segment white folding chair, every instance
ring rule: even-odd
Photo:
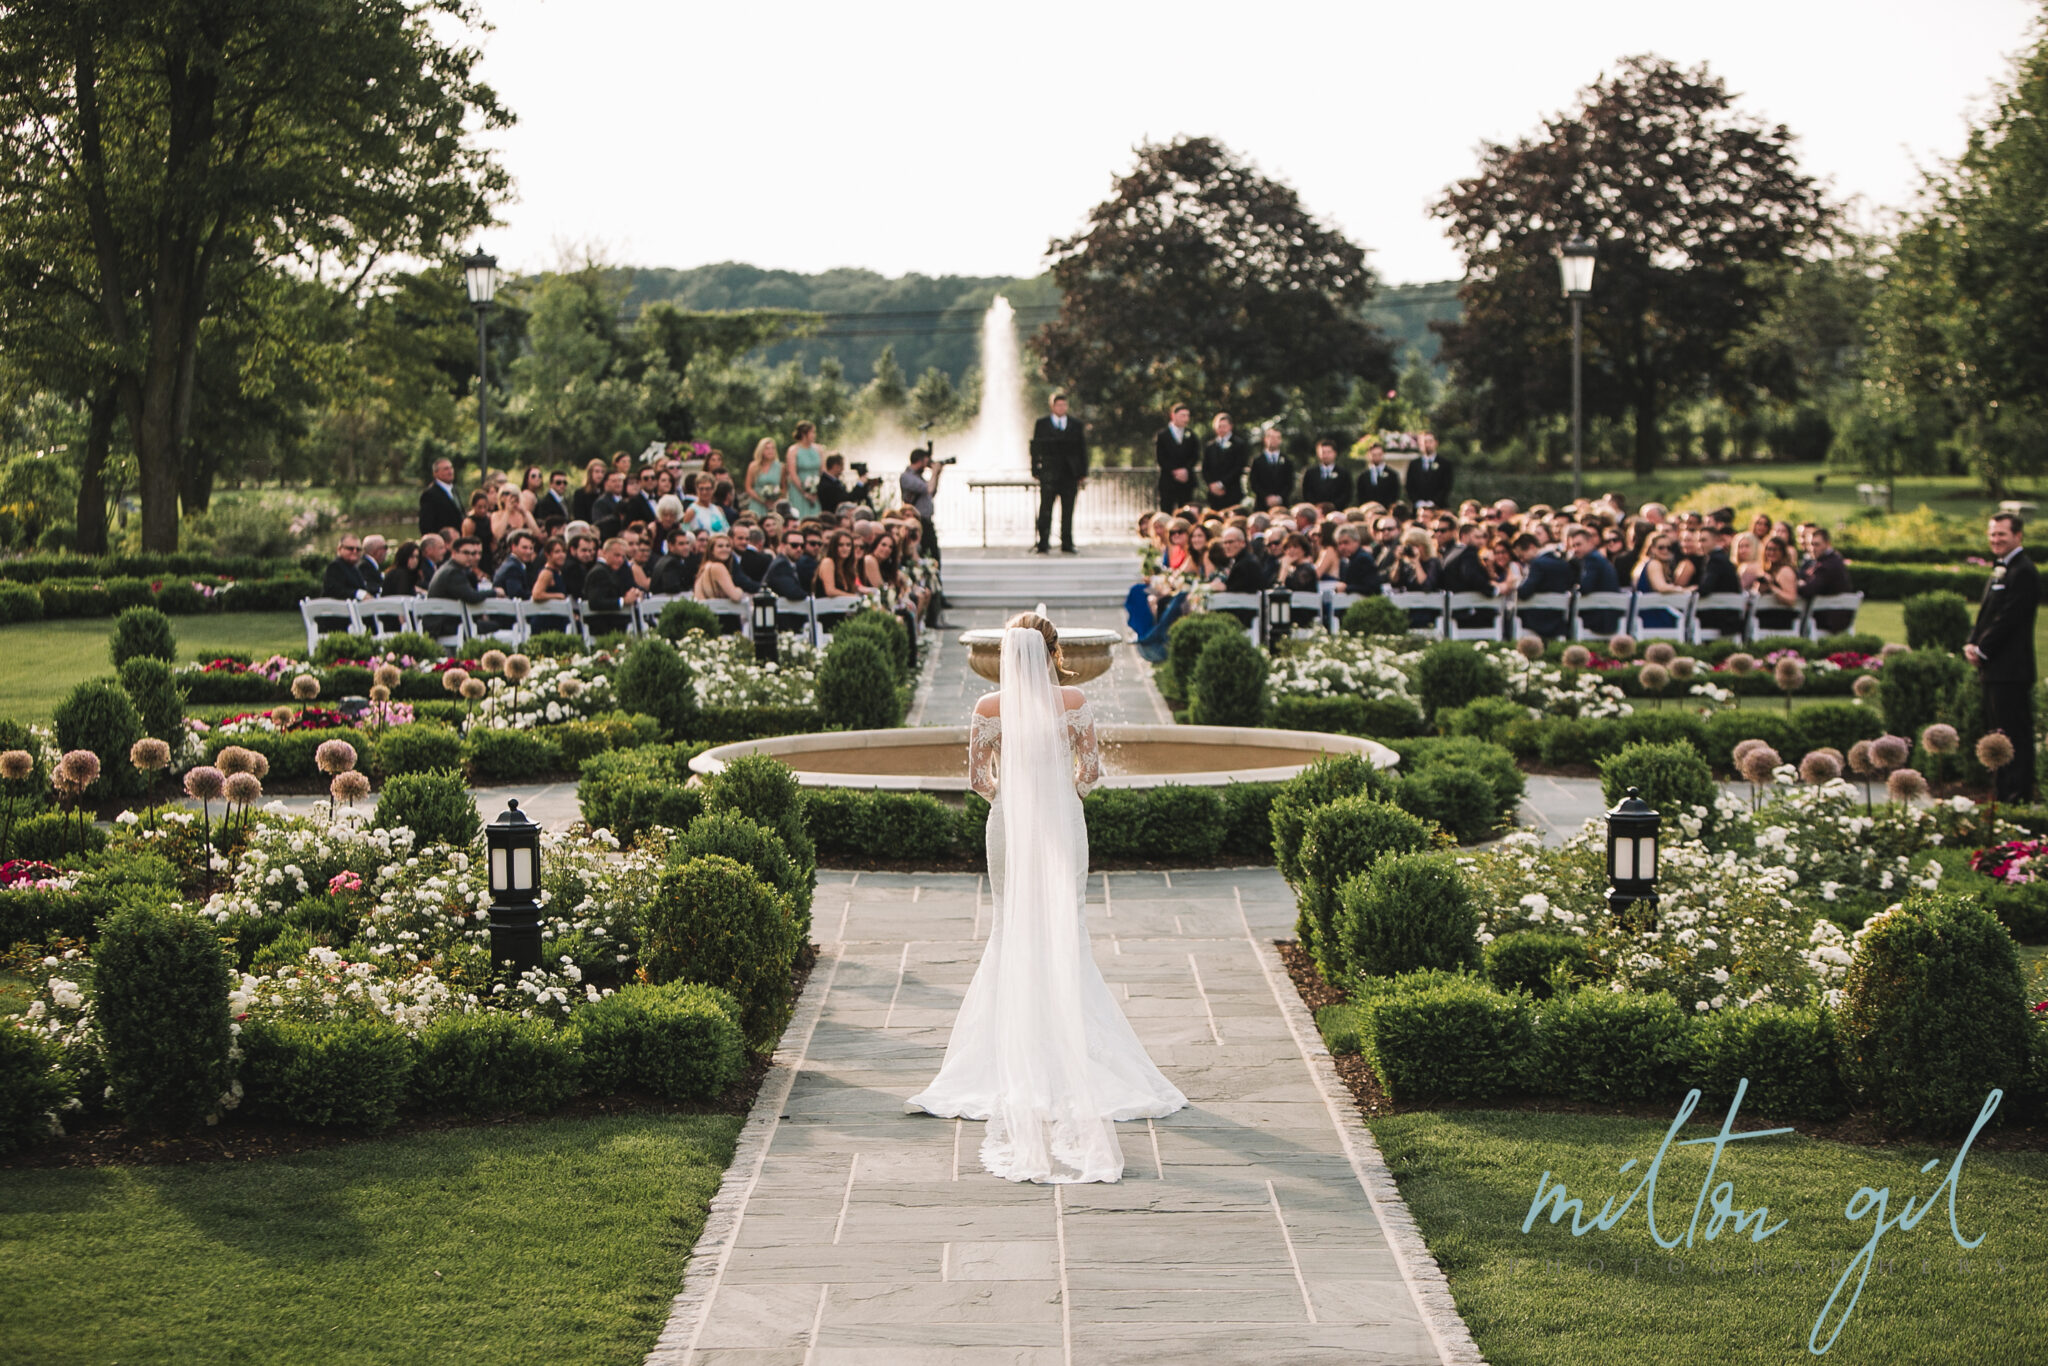
[[[1505,624],[1512,599],[1478,592],[1456,592],[1446,595],[1446,638],[1453,640],[1500,640],[1504,638]],[[1485,613],[1484,617],[1469,624],[1460,624],[1456,614],[1462,611],[1468,613]]]
[[[1231,593],[1219,592],[1211,594],[1207,601],[1207,611],[1231,614],[1245,625],[1249,636],[1255,643],[1263,643],[1263,595],[1255,593]]]
[[[1661,639],[1683,642],[1688,638],[1693,604],[1697,598],[1697,592],[1681,593],[1638,593],[1629,618],[1628,633],[1638,640]],[[1672,618],[1669,624],[1645,623],[1645,616],[1652,612],[1668,613]]]
[[[1575,591],[1533,594],[1515,601],[1511,634],[1518,635],[1525,633],[1543,635],[1524,625],[1524,620],[1531,612],[1545,614],[1554,612],[1558,615],[1547,624],[1540,615],[1537,622],[1547,625],[1555,623],[1556,632],[1544,639],[1562,639],[1569,631]]]
[[[1839,634],[1854,630],[1856,618],[1865,595],[1861,592],[1817,596],[1807,601],[1806,609],[1800,620],[1799,633],[1805,639],[1817,639],[1824,634]],[[1849,620],[1837,630],[1822,631],[1816,618],[1821,613],[1837,613],[1848,612]]]
[[[678,600],[678,595],[646,595],[636,603],[634,633],[644,635],[657,632],[660,614],[671,603]]]
[[[516,643],[523,644],[537,633],[558,632],[581,636],[583,632],[578,622],[573,602],[565,598],[536,603],[522,599],[516,604]]]
[[[430,636],[443,648],[451,652],[458,651],[471,632],[471,623],[467,604],[451,599],[415,598],[406,601],[408,629]]]
[[[1570,614],[1568,637],[1573,641],[1609,638],[1622,630],[1630,616],[1635,596],[1630,590],[1608,592],[1582,593],[1577,595]]]
[[[410,629],[409,623],[412,606],[420,600],[412,596],[381,596],[364,600],[357,605],[358,619],[373,637],[380,640]]]
[[[862,600],[858,598],[815,598],[811,598],[811,634],[815,646],[822,651],[829,643],[832,631],[848,614],[862,606]]]
[[[1755,601],[1753,593],[1744,592],[1700,595],[1695,601],[1691,617],[1692,627],[1690,639],[1692,643],[1703,643],[1726,638],[1747,639]],[[1703,619],[1710,613],[1735,613],[1733,626],[1724,623],[1721,627],[1708,626]]]
[[[1443,639],[1449,618],[1447,607],[1448,594],[1438,591],[1401,591],[1385,590],[1383,595],[1396,606],[1409,614],[1410,630],[1416,633]],[[1426,616],[1424,620],[1417,619]]]
[[[703,603],[719,621],[719,636],[736,634],[751,635],[750,624],[751,614],[749,604],[719,599]],[[728,622],[737,623],[728,627]]]
[[[347,599],[323,598],[301,599],[299,604],[306,633],[308,654],[312,654],[317,648],[319,636],[341,630],[354,634],[363,634],[363,628],[356,615],[354,601]]]

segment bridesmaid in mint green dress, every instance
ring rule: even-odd
[[[817,496],[817,481],[822,470],[823,452],[815,442],[816,426],[808,421],[801,421],[795,428],[786,454],[784,495],[797,518],[818,516],[820,509]]]

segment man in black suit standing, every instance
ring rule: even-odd
[[[1976,623],[1963,653],[1977,667],[1983,692],[1983,709],[1987,728],[2002,731],[2012,743],[2015,758],[1995,774],[1996,798],[2010,802],[2032,802],[2034,793],[2036,744],[2031,695],[2036,678],[2034,634],[2040,595],[2040,575],[2023,547],[2024,522],[2018,515],[2000,513],[1989,519],[1987,541],[1996,563],[1982,599]]]
[[[1248,474],[1252,500],[1256,510],[1283,507],[1288,503],[1294,488],[1294,470],[1282,448],[1283,438],[1277,427],[1267,426],[1262,433],[1263,450],[1250,462]]]
[[[1421,455],[1409,468],[1407,476],[1407,490],[1410,503],[1418,506],[1425,503],[1441,508],[1449,506],[1453,472],[1447,464],[1436,457],[1437,443],[1433,435],[1425,432],[1417,437]]]
[[[1233,421],[1228,413],[1218,412],[1211,427],[1215,438],[1204,446],[1202,457],[1202,476],[1210,509],[1219,510],[1236,506],[1243,501],[1243,477],[1248,455],[1244,442],[1235,436]]]
[[[1040,483],[1040,499],[1036,527],[1035,553],[1048,553],[1055,502],[1060,508],[1061,548],[1064,553],[1077,553],[1073,530],[1074,509],[1079,490],[1085,482],[1090,461],[1085,438],[1080,422],[1069,415],[1069,401],[1064,393],[1055,393],[1050,400],[1050,414],[1037,420],[1029,449],[1032,474]]]
[[[1158,468],[1158,499],[1161,510],[1173,511],[1193,501],[1195,494],[1194,472],[1199,454],[1196,440],[1189,428],[1191,412],[1187,404],[1173,405],[1168,425],[1155,435],[1155,456]]]
[[[1352,488],[1350,475],[1337,466],[1337,449],[1334,439],[1324,437],[1317,445],[1317,463],[1304,472],[1301,482],[1301,501],[1329,508],[1343,508],[1350,505]]]
[[[453,483],[454,469],[453,462],[445,458],[435,461],[432,482],[422,491],[419,502],[418,528],[422,536],[430,534],[441,534],[452,540],[459,535],[465,515],[463,504],[457,497]]]
[[[1390,509],[1401,497],[1401,479],[1399,473],[1386,464],[1384,447],[1375,438],[1369,444],[1366,454],[1366,465],[1357,478],[1356,495],[1361,504],[1370,500]]]

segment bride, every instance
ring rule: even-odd
[[[980,1158],[988,1172],[1014,1181],[1069,1182],[1119,1181],[1124,1167],[1113,1121],[1166,1116],[1187,1102],[1150,1060],[1095,964],[1083,918],[1088,857],[1080,795],[1101,779],[1099,755],[1090,707],[1078,689],[1059,685],[1057,635],[1052,623],[1034,612],[1012,618],[1003,634],[999,691],[979,700],[970,728],[970,782],[991,803],[985,839],[995,907],[990,938],[955,1021],[940,1073],[928,1088],[905,1103],[907,1111],[988,1121]]]

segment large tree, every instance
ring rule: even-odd
[[[7,278],[4,288],[69,292],[85,305],[105,353],[139,466],[143,545],[174,550],[208,324],[254,279],[281,267],[351,287],[367,280],[392,256],[439,257],[488,217],[507,177],[469,135],[511,121],[491,90],[474,79],[477,51],[442,36],[478,21],[469,0],[18,0],[0,7],[0,213],[9,238],[48,257],[51,267],[36,279]]]
[[[1443,337],[1442,351],[1484,438],[1503,439],[1570,408],[1569,311],[1559,293],[1555,251],[1568,237],[1589,235],[1600,248],[1594,290],[1586,310],[1585,401],[1589,414],[1633,418],[1635,468],[1648,473],[1660,452],[1659,418],[1675,400],[1711,393],[1741,394],[1752,371],[1731,353],[1776,295],[1784,277],[1765,268],[1794,258],[1828,228],[1832,216],[1816,183],[1797,168],[1790,131],[1736,114],[1731,92],[1703,66],[1687,70],[1655,56],[1632,57],[1582,91],[1577,109],[1547,119],[1538,134],[1510,144],[1484,144],[1478,174],[1452,185],[1432,212],[1445,221],[1466,262],[1462,320],[1436,326]]]
[[[1393,374],[1389,347],[1361,315],[1376,286],[1361,248],[1310,216],[1291,187],[1268,179],[1209,137],[1140,146],[1135,169],[1117,181],[1112,197],[1093,208],[1083,232],[1050,245],[1051,275],[1061,294],[1059,317],[1031,339],[1049,380],[1074,391],[1102,438],[1131,443],[1164,423],[1166,405],[1174,401],[1232,409],[1245,419],[1274,414],[1297,405],[1304,390],[1334,407],[1359,377],[1379,386]]]

